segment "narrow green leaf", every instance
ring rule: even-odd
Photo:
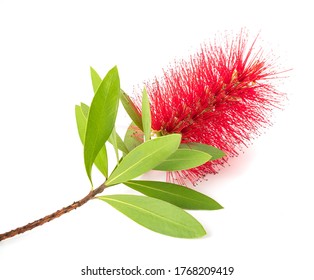
[[[104,144],[98,154],[94,162],[95,165],[98,169],[105,177],[106,178],[108,178],[108,159],[107,152],[105,144]]]
[[[90,66],[90,70],[92,83],[94,93],[96,93],[98,88],[102,81],[102,80],[98,73],[91,67]]]
[[[191,149],[201,151],[209,154],[210,156],[211,154],[211,161],[214,160],[221,158],[226,155],[225,154],[225,153],[219,149],[215,147],[208,145],[200,143],[186,143],[180,145],[180,148],[185,149]]]
[[[87,121],[86,117],[85,117],[81,107],[78,105],[76,105],[75,108],[75,112],[77,127],[80,139],[83,145],[84,145],[85,140],[86,126]]]
[[[206,232],[201,224],[191,215],[180,208],[164,201],[150,197],[130,195],[109,195],[99,197],[99,199],[103,200],[128,217],[139,224],[153,231],[169,236],[183,238],[196,238],[204,236]]]
[[[118,149],[124,153],[128,153],[129,152],[126,146],[121,138],[117,132],[115,132],[116,136],[116,140]],[[83,113],[86,118],[88,117],[89,110],[89,106],[83,103],[81,103],[81,108]],[[112,145],[113,143],[111,143],[111,140],[109,137],[108,142],[110,142]]]
[[[84,115],[86,119],[88,118],[89,108],[89,106],[81,102],[81,108]]]
[[[145,142],[146,141],[151,139],[151,118],[150,105],[148,95],[145,87],[144,87],[142,95],[142,120],[143,130],[145,138]]]
[[[117,132],[115,131],[116,144],[118,149],[124,153],[127,154],[129,151],[125,144]],[[108,140],[109,144],[110,143],[113,145],[112,141],[111,143],[112,139],[110,137]]]
[[[137,126],[142,130],[143,130],[142,122],[142,118],[137,108],[129,96],[122,90],[121,89],[120,95],[120,99],[123,106],[125,110],[131,119],[135,124]]]
[[[130,180],[139,176],[152,169],[159,164],[165,160],[171,154],[176,151],[180,143],[181,139],[181,135],[176,134],[169,135],[153,139],[143,143],[134,149],[125,156],[120,163],[112,173],[107,180],[106,185],[108,186],[121,183]]]
[[[89,107],[83,103],[81,103],[81,106],[76,105],[75,107],[75,111],[77,126],[81,142],[84,146],[86,129],[88,110],[89,112]],[[101,149],[97,156],[95,160],[95,164],[96,166],[103,175],[107,178],[108,176],[108,162],[107,153],[105,145],[101,148]]]
[[[124,153],[126,153],[126,155],[129,151],[125,145],[123,141],[117,132],[115,130],[115,136],[117,144],[118,149]],[[85,117],[87,118],[89,110],[89,108],[86,104],[82,103],[81,102],[81,106],[82,112],[83,112]],[[108,140],[108,142],[113,145],[111,137],[111,134]]]
[[[108,142],[109,142],[113,145],[116,157],[117,163],[119,163],[119,154],[118,149],[117,138],[117,134],[115,128],[116,127],[114,127],[110,136],[108,140]]]
[[[166,201],[184,209],[199,210],[217,210],[223,208],[220,204],[211,198],[201,193],[183,186],[175,184],[157,181],[151,181],[134,180],[122,183],[129,187],[145,195]]]
[[[142,143],[144,142],[144,135],[142,131],[132,122],[128,128],[125,135],[124,139],[124,143],[129,152],[130,151],[131,151]]]
[[[108,73],[99,86],[91,104],[87,122],[84,149],[84,161],[87,174],[91,182],[91,172],[92,166],[97,155],[109,137],[114,126],[118,109],[120,90],[120,82],[117,67],[113,67]]]
[[[196,150],[188,149],[179,149],[172,154],[163,162],[159,165],[154,168],[156,170],[173,171],[184,170],[196,167],[205,163],[211,159],[210,155],[204,152]]]

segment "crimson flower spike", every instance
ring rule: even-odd
[[[284,94],[276,90],[273,83],[283,71],[279,72],[271,56],[264,54],[262,49],[256,47],[258,35],[250,45],[248,41],[248,33],[242,30],[239,34],[232,38],[226,35],[221,44],[216,40],[214,44],[203,45],[198,53],[192,56],[187,60],[176,61],[174,65],[165,70],[163,76],[145,83],[151,104],[152,128],[156,133],[163,135],[174,133],[182,133],[182,143],[196,142],[214,146],[225,152],[226,157],[214,161],[210,161],[196,168],[183,171],[167,173],[167,180],[184,184],[188,181],[195,183],[209,173],[217,173],[221,166],[225,164],[230,157],[238,156],[240,150],[249,143],[251,139],[260,134],[261,129],[271,124],[269,120],[271,116],[273,108],[281,107],[282,101],[286,98]],[[135,102],[140,112],[141,109],[141,96],[136,93]]]

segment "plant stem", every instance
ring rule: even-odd
[[[80,207],[92,199],[98,194],[102,193],[103,191],[107,186],[104,183],[95,189],[90,191],[85,197],[78,201],[74,202],[70,205],[42,218],[23,226],[4,233],[0,235],[0,242],[6,239],[13,237],[17,235],[33,229],[34,228],[42,225],[53,220],[54,219],[59,217],[79,207]]]

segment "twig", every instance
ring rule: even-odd
[[[104,183],[97,188],[95,189],[90,191],[85,197],[80,200],[75,202],[70,205],[59,210],[53,213],[35,221],[7,232],[0,234],[0,242],[6,239],[11,238],[17,235],[33,229],[34,228],[42,225],[53,220],[54,219],[59,217],[79,207],[80,207],[92,199],[98,194],[102,193],[106,186]]]

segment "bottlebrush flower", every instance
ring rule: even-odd
[[[248,34],[242,30],[239,35],[232,38],[227,36],[222,44],[215,43],[201,46],[200,51],[186,60],[177,61],[174,65],[163,71],[163,77],[159,77],[145,83],[146,88],[149,95],[151,105],[152,125],[153,130],[163,135],[174,133],[182,133],[182,143],[198,142],[214,146],[224,151],[227,155],[222,159],[212,161],[196,168],[184,171],[168,173],[168,180],[184,183],[186,179],[194,183],[209,173],[216,173],[219,169],[230,157],[237,156],[242,147],[247,145],[251,139],[260,133],[260,129],[270,124],[269,120],[273,108],[280,107],[284,95],[275,89],[273,82],[278,76],[279,72],[270,56],[264,54],[262,48],[255,48],[257,37],[252,44],[248,44]],[[135,102],[140,110],[141,98],[138,93]]]

